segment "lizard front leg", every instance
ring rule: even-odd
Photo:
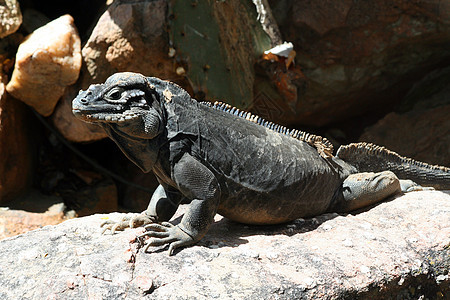
[[[147,236],[151,238],[147,245],[146,250],[151,246],[157,246],[166,244],[170,244],[169,249],[169,255],[172,255],[174,250],[179,247],[186,246],[196,243],[205,235],[213,221],[217,210],[220,197],[220,188],[217,179],[211,171],[192,156],[186,153],[173,167],[173,177],[180,191],[187,199],[191,200],[187,211],[182,218],[181,223],[175,226],[169,223],[155,224],[150,224],[145,227],[148,231],[140,236],[142,237]]]
[[[100,227],[103,227],[103,233],[110,229],[112,234],[117,230],[123,230],[127,228],[133,228],[147,225],[152,223],[168,221],[175,213],[182,199],[182,195],[177,191],[169,188],[165,188],[161,185],[159,185],[153,194],[147,209],[143,212],[139,214],[132,213],[127,215],[119,222],[108,220],[102,223]]]

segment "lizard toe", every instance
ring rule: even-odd
[[[134,228],[144,226],[155,222],[154,218],[151,217],[143,214],[138,214],[140,215],[133,216],[129,221],[129,226],[130,228]]]
[[[147,252],[150,246],[151,247],[161,246],[169,243],[169,255],[173,255],[174,250],[177,248],[190,245],[194,243],[194,239],[189,235],[179,228],[179,227],[167,222],[164,222],[160,224],[150,224],[144,227],[148,231],[138,236],[138,239],[142,240],[142,238],[146,237],[150,237],[150,238],[143,252]]]

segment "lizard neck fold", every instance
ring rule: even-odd
[[[125,155],[144,172],[147,173],[152,170],[158,160],[160,148],[164,145],[161,135],[160,135],[153,139],[145,139],[131,136],[125,132],[120,130],[120,127],[116,126],[113,124],[102,124],[102,126],[108,135],[118,146]]]

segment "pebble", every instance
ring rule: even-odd
[[[332,226],[328,224],[325,224],[321,227],[326,231],[328,231],[332,229],[333,227]]]
[[[343,245],[347,247],[353,247],[353,243],[350,239],[346,239],[343,241]]]
[[[449,275],[445,275],[441,274],[442,275],[438,275],[436,278],[436,283],[439,284],[444,281],[445,281],[449,279]]]
[[[15,32],[20,26],[22,22],[22,16],[19,4],[16,0],[11,0],[7,1],[0,1],[0,39],[5,37]]]
[[[370,240],[376,240],[376,237],[373,233],[369,232],[365,232],[367,233],[364,233],[364,237]]]
[[[370,268],[364,265],[363,265],[360,267],[360,271],[365,274],[370,274]]]
[[[416,238],[409,238],[408,241],[410,243],[414,243],[418,242],[418,239]]]
[[[139,276],[135,278],[134,277],[133,282],[142,292],[147,293],[151,291],[153,287],[154,286],[153,281],[150,277],[144,276]]]

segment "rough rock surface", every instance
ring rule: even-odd
[[[56,107],[51,119],[54,125],[63,136],[68,140],[72,142],[90,142],[102,139],[107,137],[106,133],[99,125],[91,124],[81,121],[74,116],[72,112],[72,101],[76,96],[79,90],[74,86],[69,86],[64,93],[64,94]]]
[[[429,191],[410,193],[376,206],[369,210],[345,216],[331,214],[277,226],[247,226],[216,217],[216,222],[201,242],[194,246],[183,249],[170,258],[166,249],[152,249],[152,253],[146,253],[134,243],[129,243],[142,229],[130,229],[114,235],[101,235],[98,227],[104,218],[120,219],[123,214],[98,215],[67,221],[59,225],[50,226],[0,241],[0,265],[10,267],[0,270],[0,299],[11,299],[206,299],[216,298],[225,299],[391,299],[442,299],[450,293],[449,262],[450,224],[450,195],[442,192]]]
[[[450,87],[448,83],[450,82],[450,67],[434,70],[414,85],[400,104],[397,112],[391,112],[373,126],[366,128],[359,141],[368,141],[385,146],[389,149],[424,162],[446,166],[450,166]]]
[[[24,104],[8,95],[5,90],[4,77],[0,73],[0,203],[10,200],[24,192],[30,184],[33,171],[33,153],[34,149],[30,140],[32,124],[29,119],[30,117]]]
[[[402,114],[395,113],[391,113],[386,116],[376,124],[366,129],[362,136],[360,137],[360,141],[369,141],[376,144],[381,145],[408,157],[412,157],[420,161],[446,166],[450,166],[450,118],[450,105],[443,106],[431,109],[414,111]]]
[[[156,1],[116,1],[109,6],[99,19],[82,50],[82,54],[84,62],[79,81],[74,90],[85,89],[92,83],[100,83],[115,72],[130,71],[141,73],[147,76],[154,76],[174,81],[178,83],[183,83],[184,77],[176,74],[176,69],[169,55],[169,40],[167,30],[167,13],[168,7],[167,0],[160,0]],[[87,124],[75,119],[69,106],[74,99],[65,95],[61,104],[57,107],[53,121],[55,125],[67,139],[76,142],[88,142],[98,140],[107,136],[97,126]],[[184,82],[183,86],[190,86]]]
[[[406,93],[412,82],[421,78],[423,74],[434,68],[447,65],[450,58],[450,49],[447,45],[450,41],[450,10],[446,1],[353,1],[349,0],[341,1],[318,0],[314,1],[270,1],[271,6],[285,40],[293,42],[297,53],[296,62],[300,66],[307,79],[306,88],[299,95],[294,112],[285,111],[279,118],[289,122],[320,126],[369,111],[382,108],[399,102]],[[280,106],[278,99],[272,97],[272,107]]]
[[[20,8],[18,2],[15,0],[0,0],[0,39],[14,32],[18,29],[22,22],[22,16]]]
[[[29,211],[0,208],[0,240],[9,237],[24,233],[36,229],[41,228],[46,225],[56,225],[66,220],[63,209],[64,207],[63,203],[52,205],[45,213],[27,212]]]
[[[142,73],[148,76],[155,76],[174,81],[183,78],[176,74],[172,61],[169,57],[169,47],[166,21],[168,5],[166,0],[159,0],[155,1],[115,1],[103,14],[98,21],[91,35],[82,50],[83,57],[88,71],[82,77],[82,86],[83,90],[91,83],[101,83],[114,72],[127,71]]]
[[[7,91],[15,97],[23,101],[27,104],[33,107],[41,114],[48,117],[53,111],[59,99],[63,94],[65,87],[75,83],[78,77],[81,66],[81,42],[74,24],[73,18],[69,15],[65,15],[34,31],[19,47],[16,57],[16,62],[14,71],[11,80],[7,86]]]

